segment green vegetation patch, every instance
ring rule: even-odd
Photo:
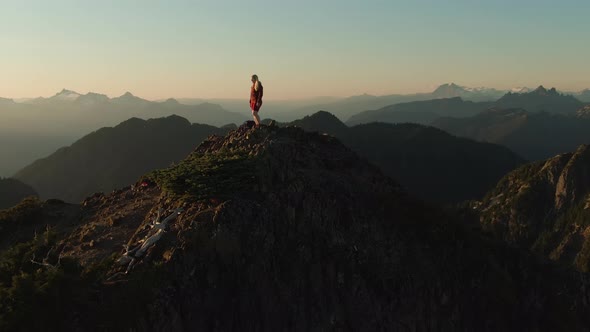
[[[258,170],[257,163],[258,157],[250,155],[244,151],[235,151],[221,150],[214,153],[199,154],[195,152],[178,164],[166,169],[158,170],[148,174],[148,178],[152,179],[165,191],[171,194],[194,200],[200,200],[212,198],[227,198],[241,192],[254,191]]]
[[[7,250],[0,253],[0,330],[9,331],[64,330],[61,325],[68,313],[67,308],[78,302],[83,294],[80,290],[81,279],[79,278],[81,267],[75,260],[65,257],[59,258],[59,253],[56,249],[56,235],[49,230],[27,243],[21,243]]]
[[[42,211],[42,201],[35,197],[29,197],[10,209],[0,210],[0,232],[10,232],[18,227],[27,223],[33,223],[42,216],[41,209]]]

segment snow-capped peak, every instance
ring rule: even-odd
[[[63,90],[52,97],[50,98],[54,99],[68,101],[72,101],[77,99],[77,98],[81,96],[79,93],[69,90],[65,89],[61,89]]]
[[[528,93],[533,91],[533,89],[526,87],[515,87],[508,90],[512,93]]]

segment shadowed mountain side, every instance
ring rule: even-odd
[[[96,195],[85,200],[82,206],[30,201],[0,216],[1,240],[27,234],[30,241],[0,252],[0,294],[12,294],[0,299],[0,329],[107,330],[177,331],[181,330],[250,331],[311,331],[322,330],[367,331],[390,330],[428,331],[583,330],[590,326],[587,302],[588,291],[578,276],[484,237],[458,219],[405,194],[397,184],[331,136],[307,133],[299,128],[264,127],[256,129],[240,128],[223,137],[210,137],[181,163],[146,175],[142,180],[156,182],[151,185],[128,187],[108,195]],[[53,233],[33,238],[32,227],[44,229],[49,224]],[[44,257],[45,267],[34,264]]]
[[[183,158],[198,144],[209,135],[226,133],[228,129],[221,129],[207,125],[191,124],[185,119],[177,116],[170,116],[166,118],[146,120],[132,118],[112,128],[104,128],[85,136],[70,146],[62,148],[45,158],[36,161],[18,172],[15,177],[36,189],[42,198],[58,198],[70,202],[78,202],[94,192],[107,192],[132,183],[142,174],[156,168],[164,167]]]
[[[53,134],[45,134],[15,129],[10,131],[2,130],[0,133],[0,177],[5,176],[12,176],[19,170],[38,159],[49,155],[53,153],[61,147],[70,145],[80,137],[73,136],[63,136],[57,133]]]
[[[15,179],[9,178],[0,178],[0,209],[5,209],[13,206],[18,204],[22,200],[27,197],[32,196],[38,196],[34,189],[27,185]]]
[[[438,118],[443,116],[462,117],[472,116],[490,107],[492,102],[479,102],[465,101],[458,97],[453,98],[429,100],[391,105],[377,110],[362,112],[351,117],[346,123],[349,126],[374,122],[397,123],[415,123],[428,125]]]
[[[479,213],[482,226],[511,244],[530,249],[553,260],[572,265],[584,272],[590,272],[590,146],[582,145],[573,153],[561,154],[547,160],[525,165],[510,173],[499,182],[497,186],[486,195],[482,202],[475,202],[474,206]]]
[[[524,160],[506,148],[494,144],[482,143],[455,137],[435,128],[412,124],[394,124],[374,123],[351,127],[347,127],[334,116],[326,112],[319,112],[311,116],[289,123],[309,131],[325,132],[333,135],[359,154],[378,166],[386,173],[398,181],[411,192],[425,199],[447,203],[454,203],[467,199],[481,197],[489,190],[508,172],[524,162]]]
[[[582,117],[567,116],[542,112],[531,113],[520,109],[508,109],[506,110],[489,110],[472,117],[460,119],[452,118],[441,118],[435,121],[432,125],[454,135],[504,145],[529,160],[538,160],[548,158],[557,154],[574,151],[581,144],[590,143],[590,119]]]

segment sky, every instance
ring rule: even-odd
[[[0,97],[16,98],[50,96],[65,88],[84,93],[91,91],[118,97],[127,91],[146,99],[177,98],[249,98],[250,75],[258,74],[264,86],[266,99],[298,99],[319,96],[347,96],[365,93],[376,95],[432,91],[439,84],[452,82],[466,86],[485,86],[505,89],[521,86],[535,87],[541,84],[564,91],[574,91],[590,88],[590,45],[588,41],[590,4],[587,0],[538,1],[524,0],[411,0],[406,1],[388,0],[309,0],[287,1],[280,0],[152,1],[148,0],[54,1],[0,0]]]

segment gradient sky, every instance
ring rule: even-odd
[[[12,98],[50,96],[65,87],[83,93],[91,91],[117,96],[127,91],[148,99],[173,97],[248,98],[250,74],[257,73],[264,84],[267,99],[304,98],[314,96],[345,96],[366,93],[377,95],[429,91],[441,83],[454,82],[461,85],[506,88],[537,85],[554,86],[561,90],[579,90],[590,87],[590,0],[537,1],[523,0],[414,0],[410,1],[382,0],[312,0],[284,1],[280,0],[154,1],[145,0],[65,1],[8,1],[0,0],[0,96]]]

